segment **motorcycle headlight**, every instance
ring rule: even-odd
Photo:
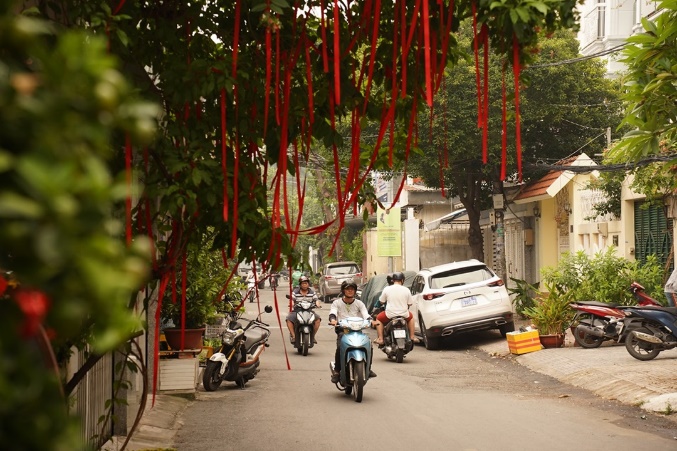
[[[234,330],[230,329],[226,329],[223,333],[222,339],[223,343],[229,345],[233,345],[235,341],[243,332],[243,330],[241,329]]]
[[[342,321],[345,328],[351,330],[355,331],[359,331],[363,329],[365,326],[365,320],[361,318],[349,318]]]

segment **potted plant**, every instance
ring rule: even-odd
[[[533,324],[538,330],[541,343],[544,347],[561,347],[564,342],[565,331],[573,319],[574,312],[569,305],[572,299],[571,293],[561,288],[555,284],[546,282],[545,286],[548,291],[537,297],[535,305],[524,310],[524,315],[531,320]]]
[[[201,245],[189,248],[186,263],[186,291],[185,313],[183,312],[181,287],[182,282],[179,276],[177,280],[176,302],[172,302],[172,292],[168,289],[162,303],[161,315],[162,323],[168,325],[164,329],[165,337],[169,346],[173,349],[201,349],[205,326],[218,317],[223,303],[216,300],[219,294],[227,280],[229,272],[224,269],[220,252],[211,250],[211,244],[207,241]],[[182,332],[184,336],[183,348],[180,343]],[[232,289],[236,291],[237,283],[232,283]]]

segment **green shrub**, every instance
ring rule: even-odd
[[[543,280],[547,280],[550,285],[555,286],[558,290],[570,293],[572,301],[594,301],[627,305],[632,305],[636,303],[629,290],[631,283],[636,281],[644,286],[648,294],[657,299],[662,299],[662,269],[655,256],[650,255],[645,264],[628,260],[615,254],[615,248],[609,248],[605,251],[596,253],[592,258],[582,251],[574,253],[564,253],[556,267],[543,267],[541,273]]]
[[[521,279],[509,278],[517,285],[513,288],[508,287],[508,290],[511,295],[515,295],[512,300],[512,304],[517,314],[524,318],[526,318],[525,310],[536,305],[534,299],[538,292],[538,287],[530,284],[524,280]]]

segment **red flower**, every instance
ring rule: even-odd
[[[2,276],[0,276],[0,296],[2,296],[5,292],[8,286],[8,283],[6,279]]]
[[[48,310],[49,304],[49,300],[45,294],[37,290],[25,289],[19,289],[13,296],[17,304],[26,317],[21,329],[21,332],[24,337],[30,337],[36,335],[43,320]]]

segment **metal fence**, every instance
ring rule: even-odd
[[[107,413],[106,402],[113,398],[113,355],[109,353],[99,360],[78,385],[74,393],[75,402],[73,406],[74,412],[81,420],[81,436],[83,440],[89,443],[94,447],[99,443],[103,443],[113,436],[112,423],[109,419],[105,425],[99,420]],[[85,351],[80,351],[74,358],[78,358],[78,368],[86,361]]]

